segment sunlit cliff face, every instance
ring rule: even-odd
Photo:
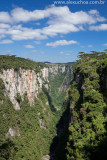
[[[42,86],[44,82],[44,81],[48,80],[48,68],[44,68],[40,73],[37,73],[33,70],[29,70],[21,69],[21,67],[18,71],[11,69],[3,70],[2,74],[0,74],[0,78],[2,78],[5,85],[5,93],[10,99],[13,104],[15,109],[18,110],[20,110],[20,106],[16,99],[16,98],[18,94],[20,95],[22,100],[24,99],[24,95],[26,94],[30,104],[31,106],[32,104],[33,106],[35,97],[37,97],[39,90],[41,90]]]

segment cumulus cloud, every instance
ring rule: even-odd
[[[73,24],[82,24],[87,23],[92,24],[98,22],[96,21],[100,22],[105,21],[105,18],[100,16],[99,12],[96,10],[90,10],[89,12],[79,11],[74,13],[70,11],[68,7],[67,6],[61,7],[56,7],[52,5],[50,8],[47,8],[43,10],[39,10],[29,11],[22,8],[15,8],[15,9],[11,11],[11,19],[14,21],[19,22],[23,22],[34,21],[46,18],[51,17],[54,17],[54,21],[53,18],[52,18],[47,22],[50,24],[54,23],[55,21],[58,22],[56,21],[62,22],[62,20],[66,22],[69,22]]]
[[[24,40],[33,39],[42,40],[47,38],[47,36],[41,33],[41,29],[35,29],[23,27],[20,25],[16,26],[14,26],[10,28],[6,31],[6,34],[10,35],[13,40]]]
[[[107,24],[99,24],[101,25],[92,26],[91,25],[89,29],[92,31],[94,30],[95,31],[106,31],[107,29]]]
[[[56,24],[54,24],[44,28],[41,30],[41,33],[45,34],[45,35],[53,37],[53,36],[57,36],[59,34],[66,34],[72,32],[76,32],[80,30],[80,29],[72,24],[60,23]]]
[[[24,45],[25,48],[30,48],[31,49],[35,47],[32,45]]]
[[[0,23],[1,21],[0,28],[0,35],[10,36],[12,40],[31,40],[29,39],[42,40],[46,39],[49,37],[53,37],[59,35],[67,34],[73,32],[77,32],[85,30],[85,29],[87,25],[91,26],[88,28],[91,30],[101,30],[102,27],[104,31],[105,30],[107,30],[103,28],[107,28],[106,24],[102,24],[101,26],[93,26],[98,22],[104,22],[106,19],[104,17],[100,16],[100,13],[96,10],[90,10],[89,12],[81,11],[75,12],[71,12],[67,6],[62,7],[58,7],[52,6],[48,8],[46,8],[43,10],[34,10],[32,11],[26,10],[22,8],[17,8],[13,9],[10,13],[6,12],[0,12]],[[35,21],[35,27],[33,26],[35,28],[25,27],[24,27],[20,24],[24,23],[28,23],[30,21]],[[45,27],[39,28],[39,20],[45,19],[47,17]],[[36,26],[37,24],[39,29],[36,29]],[[6,24],[9,23],[11,24]]]
[[[78,44],[78,42],[76,41],[70,40],[72,41],[63,40],[59,40],[59,41],[48,43],[47,42],[46,46],[50,46],[54,47],[61,46],[74,44]]]
[[[4,22],[8,23],[9,22],[10,23],[12,18],[9,14],[8,12],[0,12],[0,22]]]
[[[0,40],[0,44],[9,44],[14,42],[11,40],[6,39],[1,41]]]
[[[43,10],[37,10],[31,11],[25,10],[22,8],[14,8],[16,9],[12,10],[11,15],[12,15],[12,19],[17,22],[25,22],[37,20],[42,19],[48,16],[50,15],[46,15],[45,11],[46,12],[47,11]]]

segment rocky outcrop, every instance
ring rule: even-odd
[[[24,99],[24,95],[26,94],[29,101],[30,105],[32,105],[34,104],[34,100],[37,96],[39,92],[42,88],[43,83],[46,81],[48,81],[48,68],[44,68],[40,71],[42,72],[37,73],[33,70],[28,70],[22,69],[20,68],[19,70],[11,69],[4,70],[3,68],[1,75],[0,73],[0,77],[3,81],[5,85],[5,95],[7,95],[10,99],[13,104],[15,109],[18,110],[20,110],[20,105],[18,101],[17,100],[17,96],[20,95],[22,100]]]

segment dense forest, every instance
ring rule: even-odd
[[[38,99],[35,98],[35,102],[34,106],[30,106],[26,97],[25,95],[25,98],[23,102],[22,101],[20,102],[21,110],[19,111],[15,111],[12,104],[8,98],[3,96],[2,91],[4,87],[2,82],[0,80],[0,97],[2,94],[2,97],[3,105],[1,101],[0,108],[0,120],[1,124],[0,131],[0,148],[1,150],[0,155],[0,159],[3,160],[9,159],[16,160],[14,159],[21,160],[25,160],[29,159],[34,160],[40,160],[44,154],[48,154],[51,142],[56,133],[55,129],[55,125],[58,118],[57,117],[57,112],[56,115],[51,110],[48,103],[48,99],[44,92],[41,92]],[[9,129],[16,134],[14,135],[16,136],[11,136],[9,133]],[[19,101],[19,96],[18,99]]]
[[[0,71],[3,69],[7,69],[14,68],[16,70],[20,69],[18,68],[29,69],[33,69],[37,72],[39,72],[41,68],[45,67],[47,65],[44,63],[40,62],[36,62],[29,59],[25,59],[23,58],[17,57],[14,55],[11,56],[7,55],[0,55]]]
[[[106,52],[96,52],[94,51],[90,54],[83,53],[83,52],[79,53],[80,60],[78,60],[74,68],[74,79],[72,82],[72,84],[68,90],[68,98],[71,115],[71,117],[69,127],[69,137],[67,142],[66,151],[66,159],[69,160],[101,160],[101,159],[105,160],[107,157],[107,56]]]

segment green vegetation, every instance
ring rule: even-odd
[[[35,102],[33,106],[30,106],[30,105],[27,98],[27,94],[24,95],[24,101],[18,92],[16,99],[19,104],[21,109],[16,111],[13,106],[13,105],[10,100],[5,94],[5,86],[1,78],[0,81],[0,120],[1,124],[0,129],[0,160],[41,160],[42,156],[50,153],[50,147],[54,137],[56,136],[56,125],[65,109],[62,106],[64,99],[65,94],[65,90],[63,90],[63,83],[65,78],[67,78],[65,82],[69,84],[71,79],[71,75],[67,74],[64,72],[63,74],[59,72],[59,69],[58,72],[54,78],[55,79],[50,80],[49,84],[50,88],[50,91],[45,88],[44,85],[42,91],[39,93],[38,98],[35,98]],[[41,68],[45,67],[46,65],[47,64],[34,62],[30,60],[17,57],[13,56],[9,56],[8,55],[4,56],[0,56],[0,71],[2,74],[2,69],[10,69],[12,68],[18,71],[21,68],[26,69],[35,70],[35,72],[39,72]],[[21,78],[22,75],[19,73]],[[58,90],[61,88],[61,91]]]
[[[50,79],[50,86],[51,86],[50,90],[50,94],[52,98],[53,106],[56,106],[58,108],[62,106],[64,99],[65,95],[65,91],[63,90],[60,91],[60,88],[62,84],[63,80],[65,77],[65,73],[61,74],[62,73],[58,73],[52,81]]]
[[[20,102],[21,110],[17,111],[15,111],[12,104],[9,99],[8,99],[4,97],[3,99],[3,103],[0,103],[0,120],[1,124],[0,131],[0,147],[1,151],[0,155],[0,159],[3,160],[7,159],[12,160],[16,160],[14,159],[21,160],[29,160],[27,159],[36,160],[40,160],[43,155],[49,154],[49,150],[52,140],[56,133],[55,124],[57,123],[58,115],[53,113],[50,108],[48,104],[47,105],[48,100],[43,91],[39,95],[38,99],[35,98],[35,105],[30,107],[30,106],[26,97],[25,95],[25,98],[23,102],[21,102],[20,97],[18,94],[18,100],[20,100]],[[9,128],[13,128],[16,132],[15,136],[10,136],[9,132]]]
[[[5,91],[5,87],[1,78],[0,81],[0,120],[1,124],[0,129],[0,160],[41,160],[42,156],[50,153],[51,150],[53,157],[57,160],[98,160],[105,159],[107,156],[106,148],[107,148],[107,84],[107,56],[106,52],[94,52],[94,51],[90,54],[82,53],[84,52],[79,53],[80,60],[78,60],[74,68],[74,78],[67,92],[65,91],[73,77],[71,72],[71,75],[68,68],[75,65],[71,63],[66,64],[66,71],[62,73],[60,69],[61,64],[57,64],[58,66],[58,71],[54,74],[50,72],[49,79],[49,91],[44,86],[41,92],[39,93],[38,98],[35,98],[35,102],[33,106],[30,106],[26,94],[23,101],[20,95],[21,94],[17,94],[16,99],[19,104],[20,104],[21,110],[16,111],[13,106],[8,97],[4,96]],[[29,69],[33,69],[37,72],[46,65],[43,63],[37,63],[30,60],[25,60],[25,59],[13,56],[0,56],[0,72],[3,68],[5,69],[14,68],[16,71],[20,68]],[[47,64],[48,66],[53,64]],[[14,134],[13,136],[10,134]]]
[[[36,62],[29,60],[31,59],[26,59],[18,57],[15,57],[15,55],[10,56],[8,55],[0,55],[0,72],[2,69],[6,69],[15,68],[13,69],[18,70],[20,68],[29,69],[33,69],[37,72],[39,72],[41,68],[45,67],[47,65],[44,63]]]
[[[105,103],[107,96],[107,89],[106,85],[107,81],[107,56],[105,52],[92,52],[92,54],[90,54],[80,53],[80,60],[78,60],[74,68],[74,78],[73,82],[68,91],[67,99],[70,101],[71,114],[73,118],[73,119],[70,124],[69,131],[69,137],[67,145],[67,160],[93,160],[98,159],[96,160],[106,159],[107,155],[106,149],[107,147],[107,104]]]
[[[59,108],[60,110],[63,105],[64,100],[66,93],[66,88],[68,88],[68,85],[69,87],[71,81],[73,78],[72,69],[70,68],[73,68],[74,64],[75,63],[68,63],[66,64],[50,64],[54,66],[58,65],[58,72],[55,73],[57,74],[53,76],[54,73],[50,73],[49,78],[50,91],[49,91],[51,98],[53,106],[54,106],[58,109]],[[60,67],[64,67],[64,65],[66,69],[65,72],[62,73],[60,69],[62,68]],[[71,74],[70,72],[69,70],[71,70]]]

